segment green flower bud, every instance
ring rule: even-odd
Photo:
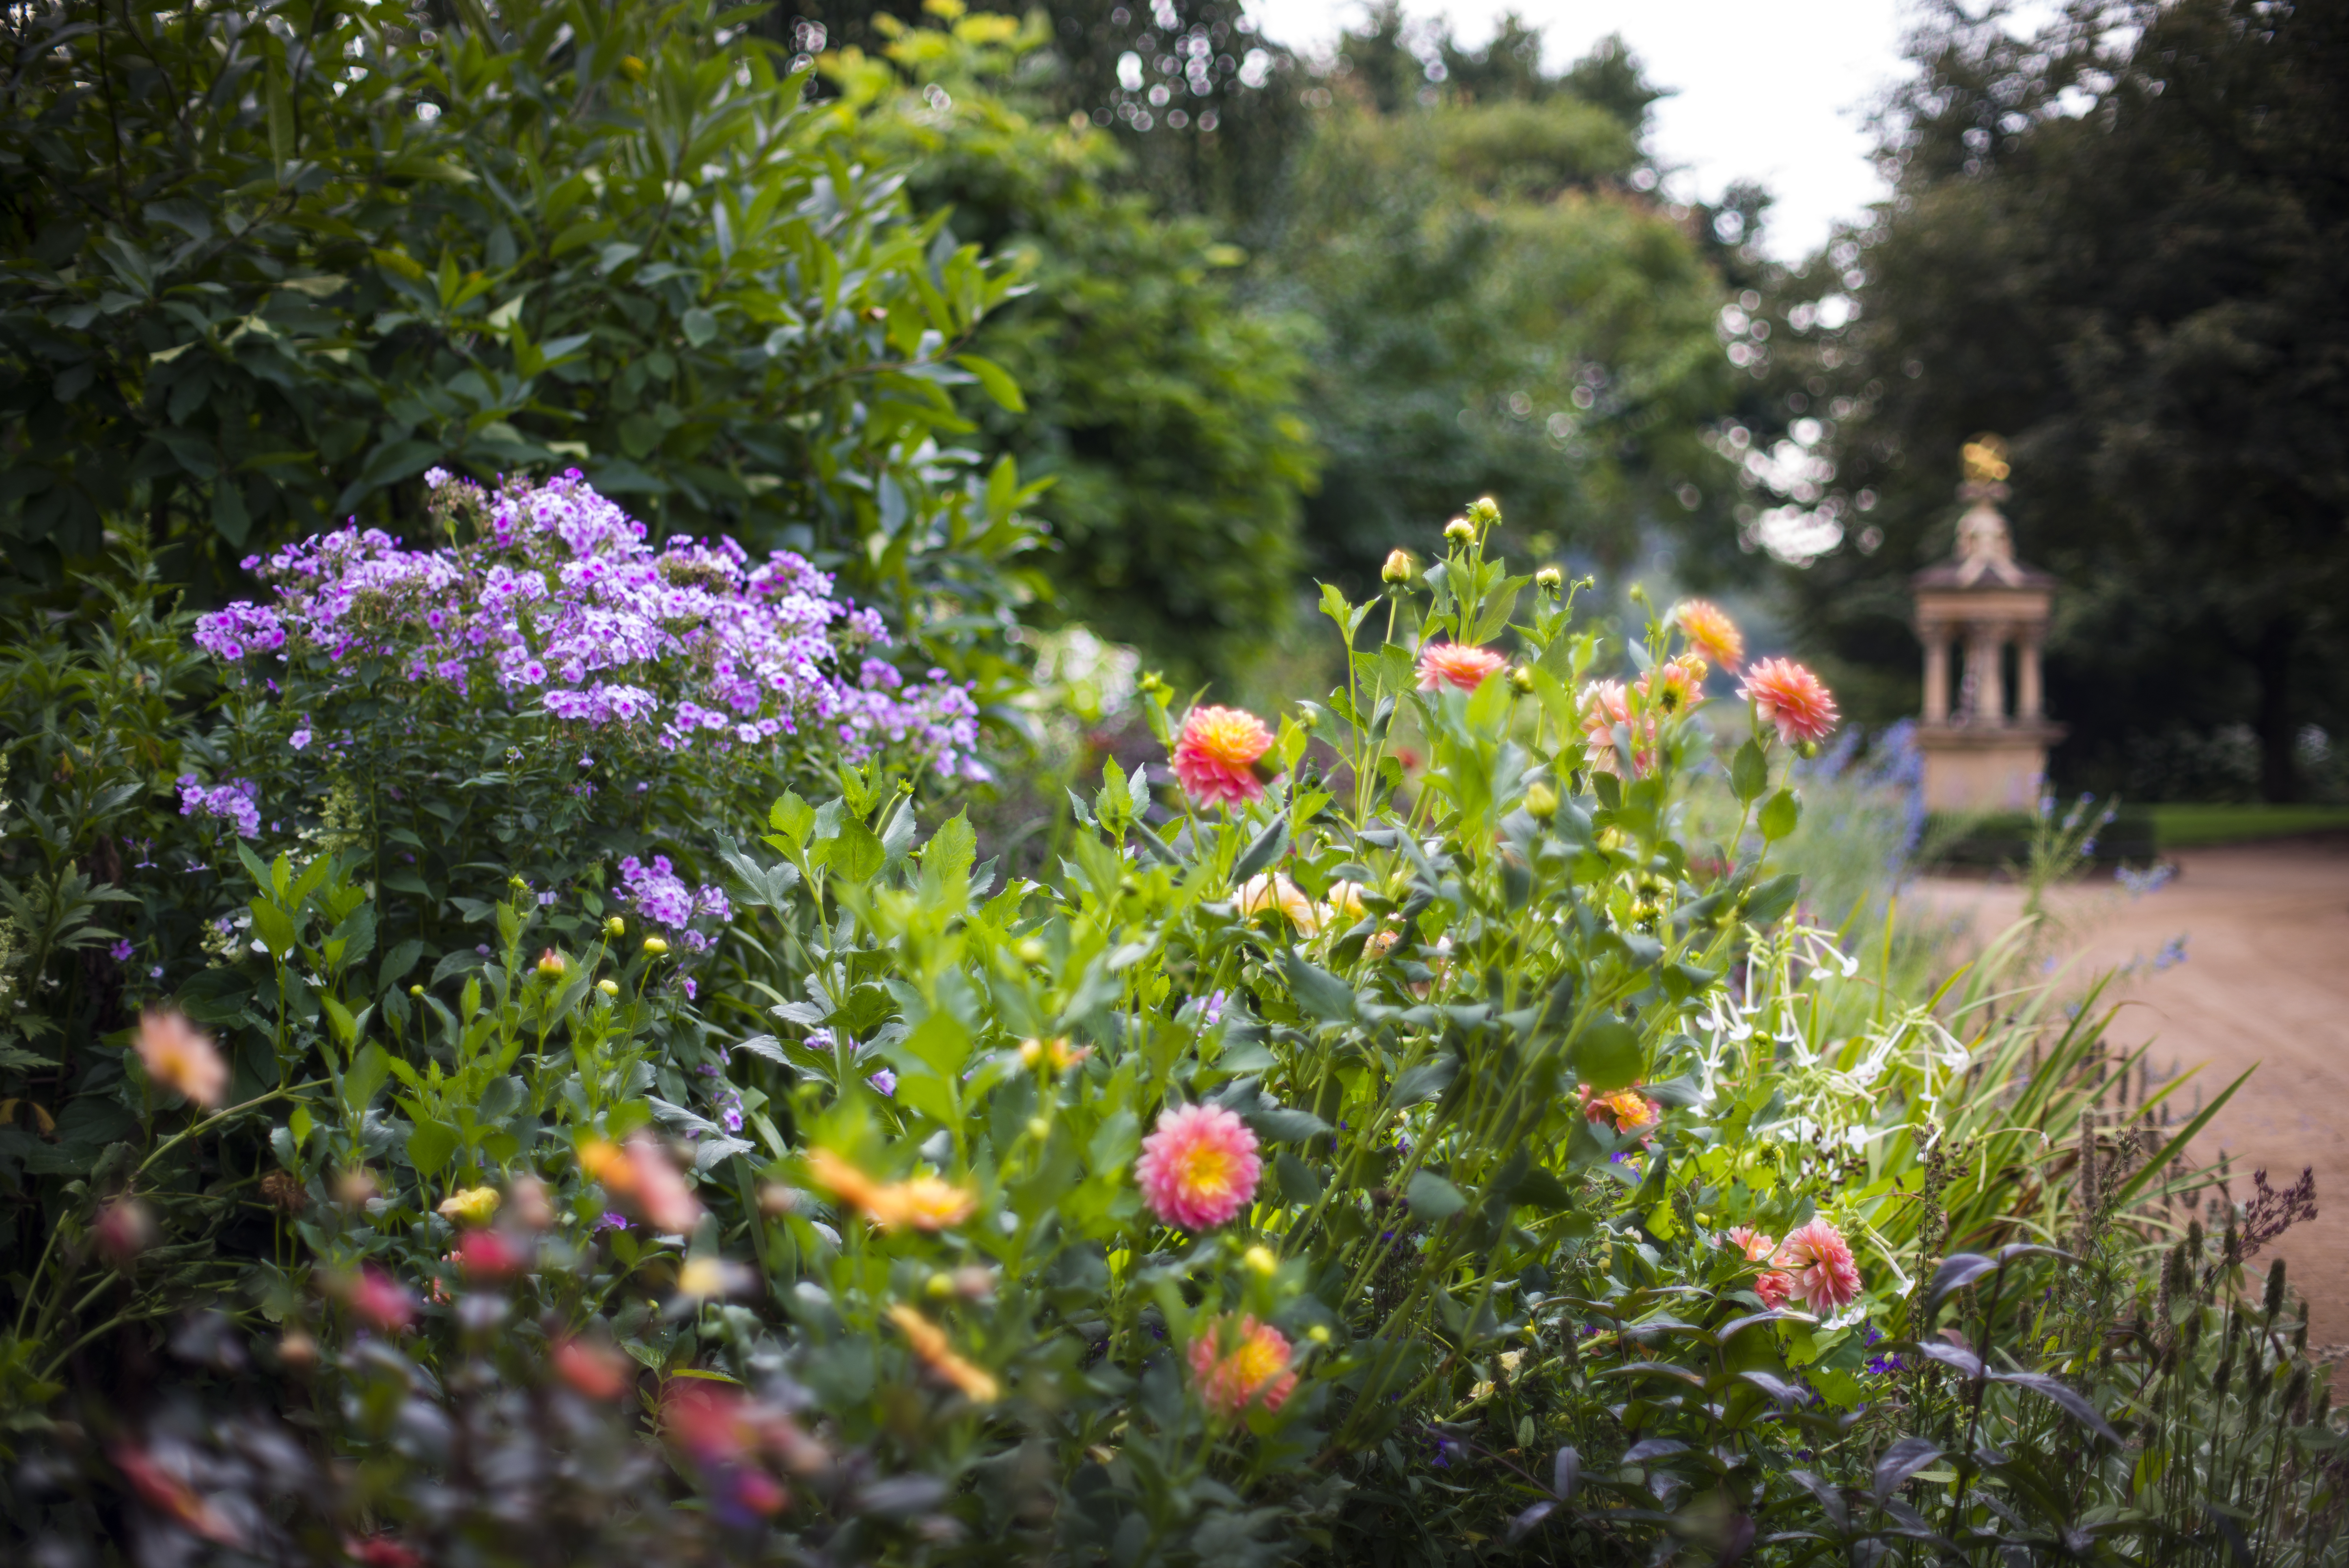
[[[1510,667],[1507,677],[1511,686],[1521,693],[1530,694],[1534,690],[1535,685],[1531,669],[1524,665]]]
[[[1402,548],[1392,550],[1381,569],[1381,580],[1390,584],[1400,584],[1409,582],[1414,573],[1414,563],[1409,552]]]
[[[1447,522],[1444,531],[1444,537],[1448,542],[1456,545],[1467,545],[1475,541],[1476,531],[1474,525],[1464,517],[1457,517]]]
[[[1466,510],[1467,521],[1480,529],[1497,525],[1501,520],[1500,511],[1495,501],[1491,497],[1484,497],[1472,503]]]
[[[626,929],[625,921],[621,916],[615,915],[608,918],[605,923],[606,934],[614,938],[624,936]]]
[[[1555,789],[1548,784],[1537,781],[1527,788],[1524,801],[1524,808],[1528,814],[1537,820],[1546,821],[1554,817],[1558,808],[1559,800]]]
[[[1535,581],[1538,589],[1551,593],[1562,592],[1564,582],[1562,571],[1555,565],[1542,567],[1535,575]]]

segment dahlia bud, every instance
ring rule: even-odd
[[[626,933],[626,922],[622,917],[615,915],[608,918],[605,923],[605,934],[614,938],[624,936]]]
[[[1564,582],[1562,571],[1555,565],[1540,568],[1534,576],[1537,589],[1551,593],[1562,592]]]
[[[666,954],[668,950],[668,944],[663,938],[657,936],[647,936],[643,943],[643,950],[646,954],[657,956]]]
[[[1144,696],[1155,697],[1171,690],[1160,674],[1155,671],[1145,671],[1137,681],[1137,690]]]
[[[1536,820],[1547,821],[1555,816],[1560,802],[1555,789],[1548,784],[1537,781],[1528,787],[1523,802],[1525,810]]]
[[[1414,564],[1409,552],[1397,547],[1391,552],[1382,567],[1381,577],[1385,583],[1398,585],[1408,582],[1413,574]]]
[[[410,985],[409,992],[411,997],[420,999],[425,994],[425,987],[421,983]]]
[[[1475,527],[1464,517],[1455,517],[1446,524],[1444,533],[1446,542],[1455,545],[1465,545],[1473,542],[1476,533]]]
[[[1475,525],[1481,528],[1497,525],[1501,519],[1498,505],[1491,497],[1484,497],[1472,503],[1466,510],[1467,520]]]
[[[1278,1260],[1270,1249],[1259,1243],[1249,1247],[1243,1255],[1243,1263],[1252,1272],[1261,1276],[1268,1277],[1278,1271]]]
[[[537,973],[542,976],[551,979],[559,979],[565,972],[567,965],[563,956],[550,946],[543,953],[536,966]]]
[[[1509,669],[1507,677],[1510,685],[1520,693],[1531,694],[1536,686],[1531,669],[1524,665],[1516,665]]]
[[[606,996],[616,996],[619,993],[620,988],[615,980],[607,977],[597,982],[597,990]]]

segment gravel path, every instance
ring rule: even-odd
[[[2292,1283],[2312,1304],[2311,1340],[2330,1346],[2349,1342],[2349,836],[2177,851],[2178,877],[2158,892],[2136,897],[2105,879],[2060,890],[2054,903],[2082,976],[2138,960],[2138,969],[2112,994],[2127,1004],[2115,1020],[2112,1038],[2131,1048],[2151,1038],[2155,1072],[2205,1064],[2194,1081],[2208,1100],[2247,1067],[2260,1068],[2198,1140],[2199,1157],[2232,1156],[2236,1199],[2250,1195],[2251,1170],[2264,1167],[2275,1187],[2287,1186],[2305,1166],[2314,1170],[2319,1217],[2292,1229],[2271,1249],[2287,1257]],[[1978,934],[1992,934],[2019,914],[2022,893],[2011,885],[1927,878],[1920,890],[1937,910],[1972,920]],[[2181,934],[2185,960],[2156,971],[2155,960]]]

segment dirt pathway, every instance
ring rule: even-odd
[[[2271,1249],[2287,1257],[2292,1284],[2311,1302],[2313,1343],[2349,1343],[2349,836],[2177,851],[2178,878],[2157,892],[2136,897],[2106,878],[2059,891],[2055,902],[2085,975],[2137,961],[2137,970],[2114,994],[2127,1003],[2114,1023],[2113,1039],[2131,1048],[2150,1039],[2156,1070],[2206,1064],[2196,1080],[2208,1100],[2247,1067],[2260,1068],[2197,1141],[2200,1158],[2232,1155],[2236,1199],[2249,1197],[2251,1171],[2264,1167],[2276,1188],[2286,1186],[2307,1166],[2314,1170],[2319,1217],[2294,1228]],[[2013,886],[1928,878],[1919,891],[1951,916],[1971,915],[1978,934],[1992,934],[2020,913],[2021,892]],[[2166,947],[2182,934],[2184,961],[2154,967]]]

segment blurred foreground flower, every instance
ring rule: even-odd
[[[224,1099],[230,1069],[210,1037],[195,1028],[183,1015],[174,1011],[150,1010],[142,1015],[134,1047],[150,1078],[208,1109],[217,1109]]]
[[[140,1254],[155,1243],[160,1235],[151,1211],[138,1198],[125,1196],[104,1207],[92,1228],[93,1238],[106,1261],[119,1272],[128,1273]]]
[[[436,1212],[442,1218],[473,1226],[486,1225],[501,1203],[501,1194],[494,1188],[484,1185],[453,1191],[437,1208]]]
[[[1201,1398],[1211,1411],[1226,1418],[1237,1417],[1254,1403],[1271,1412],[1278,1409],[1294,1389],[1299,1377],[1290,1367],[1292,1346],[1278,1330],[1248,1315],[1225,1316],[1214,1320],[1189,1346],[1189,1359]]]
[[[1833,697],[1823,682],[1806,667],[1788,659],[1760,660],[1748,671],[1739,695],[1753,704],[1759,721],[1775,724],[1780,739],[1789,745],[1823,740],[1835,727],[1839,718]]]
[[[1653,1127],[1661,1121],[1661,1106],[1634,1088],[1597,1095],[1586,1085],[1577,1087],[1585,1118],[1588,1121],[1609,1125],[1620,1135]]]
[[[1683,600],[1673,607],[1670,617],[1679,627],[1690,645],[1713,664],[1734,675],[1743,662],[1744,647],[1743,636],[1733,621],[1713,603],[1700,599]]]
[[[1244,917],[1251,917],[1278,909],[1302,934],[1309,936],[1319,932],[1321,915],[1311,900],[1286,876],[1274,873],[1259,873],[1245,882],[1235,893],[1236,907]]]
[[[1262,721],[1244,710],[1205,705],[1190,711],[1171,758],[1176,778],[1186,793],[1200,803],[1230,805],[1261,799],[1265,789],[1253,769],[1272,745],[1273,737]]]
[[[1191,1104],[1164,1111],[1144,1143],[1134,1171],[1147,1204],[1163,1222],[1195,1231],[1215,1229],[1245,1209],[1252,1199],[1263,1171],[1256,1137],[1238,1115],[1226,1108]]]
[[[680,1173],[654,1140],[639,1135],[622,1149],[602,1140],[589,1139],[579,1147],[581,1168],[613,1195],[631,1204],[657,1232],[689,1233],[699,1222],[703,1209]]]
[[[112,1458],[142,1502],[196,1535],[222,1546],[236,1549],[245,1545],[243,1534],[212,1502],[196,1492],[188,1478],[176,1472],[155,1454],[126,1441],[113,1448]]]
[[[999,1383],[991,1374],[954,1352],[945,1332],[916,1309],[901,1303],[890,1305],[887,1315],[907,1336],[916,1355],[928,1367],[976,1403],[990,1403],[999,1396]]]
[[[1484,647],[1455,644],[1430,644],[1421,650],[1418,664],[1419,675],[1418,686],[1421,691],[1434,691],[1444,686],[1471,693],[1507,663],[1504,655]]]
[[[605,1401],[619,1398],[632,1382],[636,1365],[613,1346],[574,1337],[564,1337],[555,1342],[550,1358],[556,1374],[575,1391],[591,1399]]]
[[[385,1334],[398,1334],[413,1325],[418,1306],[412,1295],[384,1271],[370,1264],[333,1283],[330,1289],[361,1319]]]
[[[807,1156],[810,1179],[831,1192],[845,1205],[861,1212],[885,1230],[910,1228],[928,1232],[940,1231],[966,1220],[976,1210],[976,1195],[935,1176],[921,1175],[898,1182],[880,1182],[830,1150],[816,1147]]]
[[[1775,1262],[1792,1278],[1791,1293],[1815,1313],[1841,1311],[1858,1296],[1862,1283],[1850,1247],[1839,1231],[1824,1218],[1816,1218],[1790,1233],[1780,1245]]]

